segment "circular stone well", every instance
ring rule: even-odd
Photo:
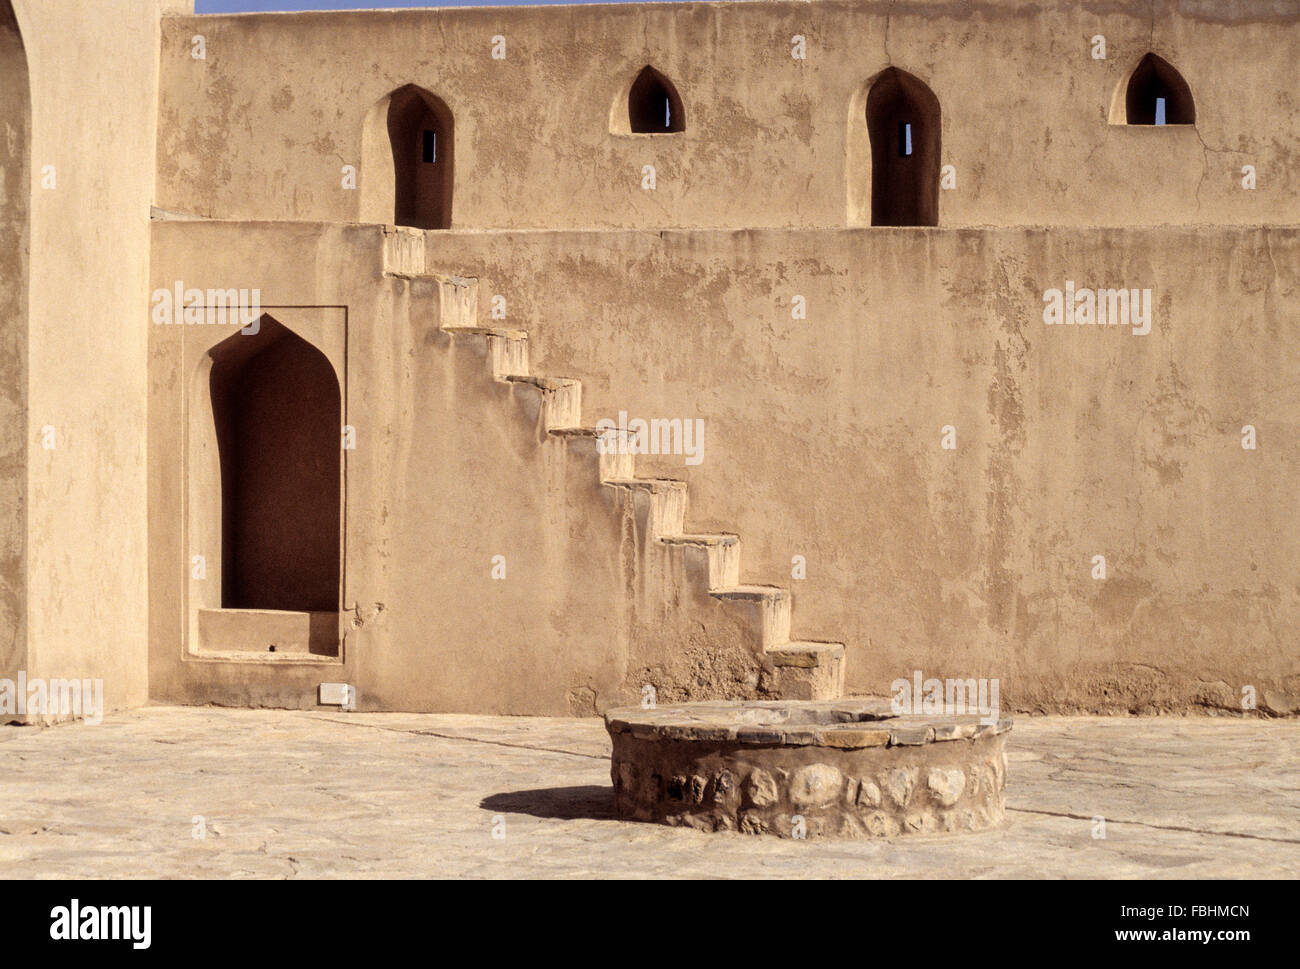
[[[713,702],[610,710],[605,718],[613,745],[611,772],[619,816],[705,830],[801,837],[857,838],[981,830],[998,824],[1004,818],[1006,761],[1004,743],[1012,721],[981,722],[980,716],[894,716],[888,700]]]

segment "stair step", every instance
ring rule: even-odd
[[[609,435],[623,435],[631,441],[635,441],[637,432],[629,431],[620,431],[616,429],[598,428],[587,426],[552,427],[548,432],[553,435],[574,438],[598,438]],[[623,480],[639,480],[629,476],[624,476]]]
[[[527,375],[529,371],[529,342],[527,331],[504,328],[469,325],[447,325],[440,328],[449,335],[478,336],[486,337],[491,359],[494,379],[501,380],[513,375]]]
[[[707,559],[707,586],[710,590],[735,588],[740,579],[740,537],[732,533],[659,535],[659,540],[666,545],[703,552]]]
[[[447,325],[440,328],[450,334],[479,335],[515,340],[528,340],[528,332],[524,330],[474,325]]]
[[[419,277],[424,278],[430,277],[425,270],[425,242],[423,232],[406,227],[385,226],[383,230],[384,237],[383,254],[383,270],[386,275],[410,279]]]
[[[678,479],[630,477],[612,477],[605,480],[605,484],[647,494],[650,502],[648,521],[648,538],[652,540],[663,536],[680,535],[684,529],[688,492],[687,482]]]
[[[801,642],[790,642],[767,650],[766,654],[771,660],[774,666],[782,667],[815,668],[843,658],[845,650],[844,644],[829,642],[805,641]]]
[[[661,536],[659,540],[665,544],[699,546],[704,548],[725,545],[735,545],[739,543],[741,536],[731,533],[720,533],[716,534],[686,534]]]
[[[788,589],[766,585],[723,585],[709,589],[709,596],[730,601],[752,603],[758,607],[759,631],[759,641],[765,652],[790,642],[792,606],[792,595]],[[719,572],[734,578],[738,573],[738,547],[730,561],[725,563],[725,568],[719,568]],[[719,553],[731,551],[724,547]]]
[[[544,391],[552,391],[566,389],[580,385],[581,381],[576,378],[538,376],[522,374],[508,374],[503,378],[508,382],[532,385]]]
[[[636,439],[636,433],[617,429],[571,426],[556,426],[548,420],[547,425],[547,434],[569,441],[590,441],[598,457],[600,482],[635,478],[635,455],[628,444]],[[619,446],[620,438],[623,443]]]
[[[439,324],[445,329],[474,329],[478,319],[478,299],[479,281],[472,277],[461,277],[452,275],[432,274],[437,282],[439,293]]]
[[[688,487],[687,482],[677,479],[649,478],[634,478],[608,479],[605,484],[612,486],[643,490],[653,493],[659,493],[671,491],[685,491]]]
[[[823,700],[840,698],[843,694],[845,646],[839,643],[805,642],[791,642],[765,650],[765,655],[772,665],[768,689],[785,700]]]
[[[736,601],[774,601],[789,600],[790,592],[782,587],[763,585],[739,585],[733,587],[710,590],[710,595],[719,598]]]
[[[499,377],[507,382],[534,387],[543,394],[543,426],[550,432],[567,429],[581,421],[582,401],[582,381],[576,378],[533,375],[524,373],[506,373]]]
[[[494,379],[500,379],[510,376],[524,376],[530,373],[529,343],[526,333],[522,336],[506,336],[493,334],[488,336],[488,342],[492,365]]]

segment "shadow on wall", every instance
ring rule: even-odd
[[[366,115],[362,134],[361,221],[427,229],[447,229],[451,227],[454,175],[454,118],[444,101],[416,85],[405,85],[379,101]]]
[[[5,520],[4,539],[0,546],[0,676],[7,676],[28,665],[26,649],[26,574],[27,356],[28,268],[30,183],[29,140],[31,125],[31,101],[25,49],[10,0],[0,0],[0,136],[0,348],[0,406],[8,416],[0,426],[0,515]]]

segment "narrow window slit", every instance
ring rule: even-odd
[[[900,157],[907,157],[912,155],[912,125],[909,123],[899,123],[899,153]]]

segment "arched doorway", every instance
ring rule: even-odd
[[[222,608],[332,612],[339,608],[340,586],[341,400],[339,381],[329,360],[317,348],[270,317],[263,317],[256,336],[236,333],[212,349],[209,382],[221,477]]]
[[[870,88],[866,104],[866,119],[871,151],[871,224],[883,226],[934,226],[938,224],[938,205],[940,154],[940,105],[935,95],[922,81],[907,72],[891,67],[880,74]]]

